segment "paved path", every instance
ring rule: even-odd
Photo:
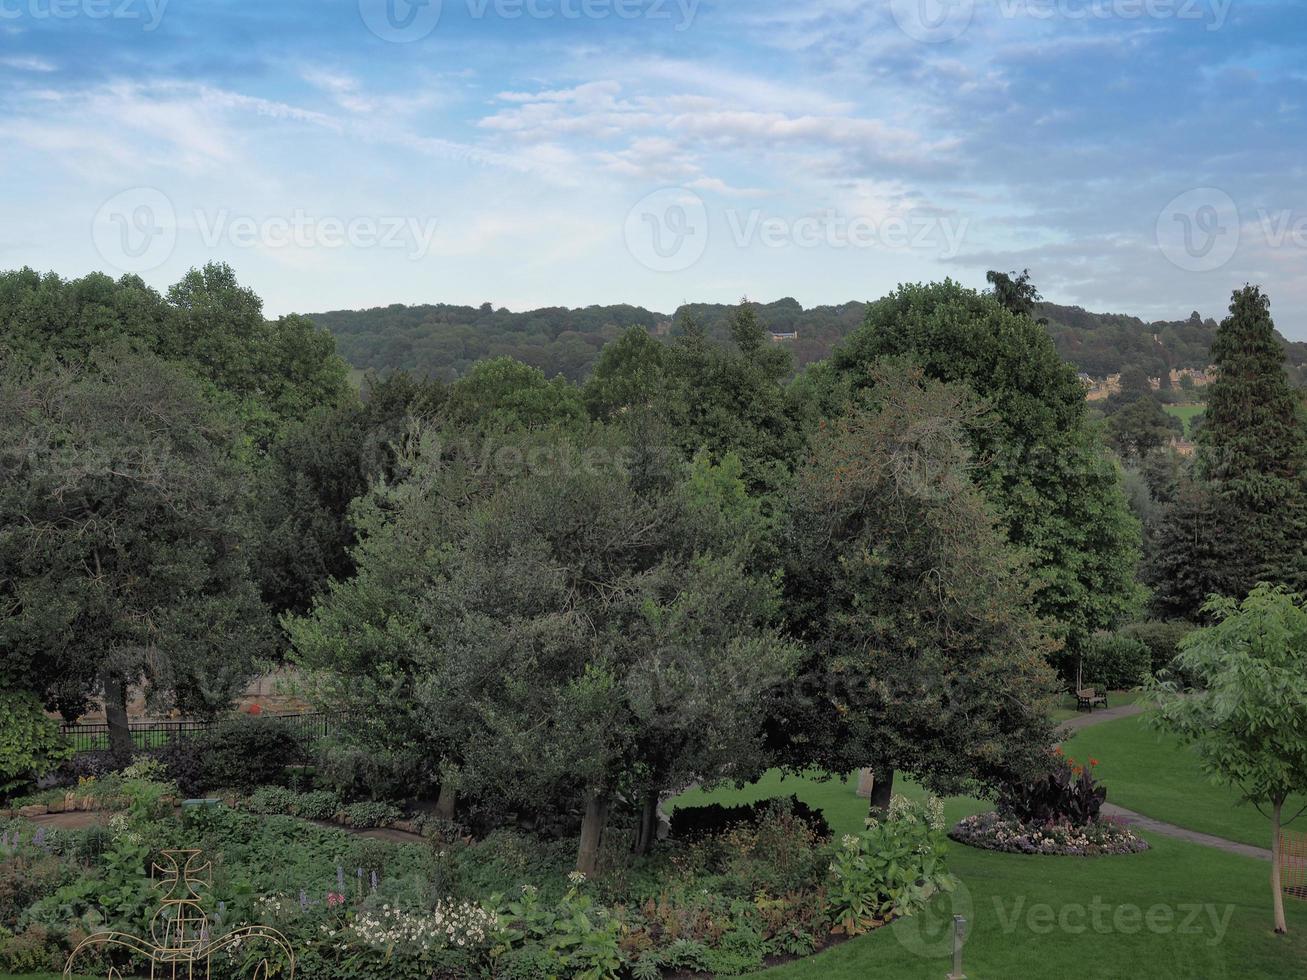
[[[1135,703],[1131,703],[1089,712],[1084,712],[1060,724],[1059,731],[1063,737],[1067,737],[1085,728],[1094,726],[1121,718],[1134,716],[1143,713],[1146,707]]]
[[[1187,829],[1148,817],[1112,803],[1104,803],[1102,809],[1103,815],[1120,820],[1134,828],[1243,856],[1268,861],[1273,857],[1270,850]],[[1081,730],[1121,718],[1140,715],[1147,707],[1133,703],[1091,712],[1086,712],[1062,723],[1059,727],[1059,733],[1065,738],[1072,736]]]

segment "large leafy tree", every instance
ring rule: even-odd
[[[1173,683],[1152,685],[1160,701],[1155,723],[1195,746],[1202,766],[1214,779],[1237,788],[1245,800],[1270,817],[1272,865],[1271,874],[1275,931],[1287,932],[1280,875],[1281,837],[1285,806],[1291,795],[1307,793],[1307,608],[1302,597],[1262,582],[1242,601],[1214,596],[1204,610],[1216,624],[1193,632],[1182,641],[1178,665],[1181,673],[1193,679],[1197,689],[1181,691]]]
[[[1183,424],[1176,418],[1168,414],[1157,399],[1151,393],[1141,397],[1121,408],[1110,416],[1107,423],[1108,438],[1113,448],[1126,460],[1140,461],[1166,446],[1171,439],[1183,433]]]
[[[347,579],[354,570],[350,552],[356,540],[349,516],[350,505],[377,480],[394,478],[397,457],[419,421],[432,418],[441,408],[445,392],[438,382],[420,381],[400,372],[383,379],[369,377],[363,399],[317,408],[283,428],[270,448],[266,462],[260,469],[257,510],[260,526],[257,567],[264,596],[274,612],[304,612],[329,579]]]
[[[806,378],[827,417],[836,417],[874,381],[867,367],[885,359],[906,358],[935,380],[965,384],[980,398],[985,411],[965,425],[974,458],[973,480],[992,505],[1010,541],[1031,556],[1038,612],[1056,623],[1072,648],[1097,629],[1109,627],[1135,610],[1143,598],[1134,573],[1139,558],[1140,530],[1126,503],[1119,469],[1105,454],[1100,435],[1088,417],[1083,390],[1074,370],[1059,358],[1043,326],[994,300],[948,280],[942,283],[905,286],[869,307],[865,324]]]
[[[1033,607],[1027,571],[971,480],[968,429],[980,421],[968,390],[931,380],[914,371],[877,370],[868,389],[846,413],[819,428],[793,494],[786,580],[792,626],[809,652],[799,685],[777,719],[794,765],[817,763],[832,773],[869,765],[876,773],[872,807],[887,806],[895,771],[906,771],[941,792],[998,785],[1027,769],[1046,751],[1052,736],[1047,719],[1054,678],[1045,658],[1055,647]]]
[[[189,272],[163,296],[132,275],[116,280],[99,273],[68,281],[52,273],[42,276],[29,269],[0,274],[0,335],[12,358],[29,362],[84,363],[97,351],[119,344],[180,364],[197,377],[211,384],[211,395],[222,400],[230,412],[241,419],[246,437],[261,449],[272,442],[281,426],[321,406],[335,405],[350,399],[345,363],[336,355],[333,339],[306,318],[292,315],[266,321],[258,295],[238,282],[232,268],[219,262]]]
[[[360,513],[368,529],[356,551],[357,577],[334,585],[309,618],[291,623],[296,650],[338,700],[366,697],[394,736],[421,747],[435,778],[480,796],[535,809],[541,801],[578,800],[585,808],[577,867],[593,872],[610,807],[619,799],[641,802],[644,844],[659,793],[691,779],[750,778],[766,763],[760,729],[768,692],[786,676],[788,651],[770,624],[779,607],[773,584],[749,573],[740,548],[757,537],[738,472],[721,471],[703,458],[689,475],[676,460],[634,450],[648,465],[626,465],[629,449],[610,437],[582,444],[538,435],[549,460],[515,473],[484,473],[425,447],[403,484],[379,488]]]
[[[784,486],[803,449],[803,391],[786,385],[793,366],[788,352],[771,341],[757,317],[756,304],[745,301],[732,310],[729,320],[730,344],[716,343],[688,313],[674,342],[666,346],[635,329],[606,347],[586,388],[586,401],[596,419],[619,419],[646,409],[657,416],[669,442],[687,461],[703,450],[718,462],[731,453],[742,461],[744,479],[751,492],[766,498]]]
[[[0,445],[5,446],[5,478],[0,487],[0,638],[5,686],[24,687],[73,718],[97,692],[104,695],[114,751],[129,753],[125,713],[126,687],[142,683],[156,701],[197,714],[224,709],[250,673],[254,658],[266,649],[270,623],[252,583],[248,562],[251,540],[246,503],[249,472],[238,457],[239,433],[216,409],[200,384],[178,367],[147,354],[112,351],[97,355],[91,365],[41,370],[10,362],[0,374]]]

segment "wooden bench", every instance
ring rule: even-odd
[[[1075,693],[1078,704],[1078,710],[1087,710],[1092,711],[1095,706],[1109,707],[1106,692],[1100,693],[1093,687],[1077,690]]]

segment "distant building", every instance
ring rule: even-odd
[[[785,342],[790,342],[797,341],[799,335],[797,330],[782,332],[771,331],[771,339],[774,343]]]

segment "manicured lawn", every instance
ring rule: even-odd
[[[1272,933],[1267,864],[1151,835],[1152,850],[1140,855],[1087,859],[997,854],[954,845],[949,854],[950,867],[966,885],[955,906],[972,924],[963,968],[973,980],[1025,977],[1265,978],[1302,976],[1307,957],[1307,903],[1288,901],[1289,937],[1277,937]],[[944,902],[930,914],[876,932],[813,957],[767,971],[768,980],[860,980],[870,976],[938,980],[949,972],[946,926],[952,909]],[[852,784],[780,778],[772,773],[755,786],[711,794],[713,800],[729,804],[790,792],[823,809],[836,834],[859,828],[867,803],[854,795]],[[981,800],[953,799],[946,802],[948,820],[987,807]],[[706,795],[695,791],[676,802],[701,803]]]
[[[1184,426],[1184,433],[1186,437],[1190,437],[1192,430],[1192,422],[1194,418],[1202,414],[1206,409],[1206,404],[1184,404],[1182,405],[1168,405],[1164,406],[1166,412],[1180,419]]]
[[[1097,757],[1099,774],[1109,788],[1109,801],[1166,822],[1265,848],[1270,848],[1270,822],[1249,804],[1240,804],[1236,791],[1210,783],[1200,770],[1194,752],[1150,728],[1144,716],[1135,716],[1086,729],[1067,742],[1064,749],[1078,760]],[[1289,817],[1307,802],[1299,798],[1285,806]],[[1307,829],[1307,814],[1293,826]]]

